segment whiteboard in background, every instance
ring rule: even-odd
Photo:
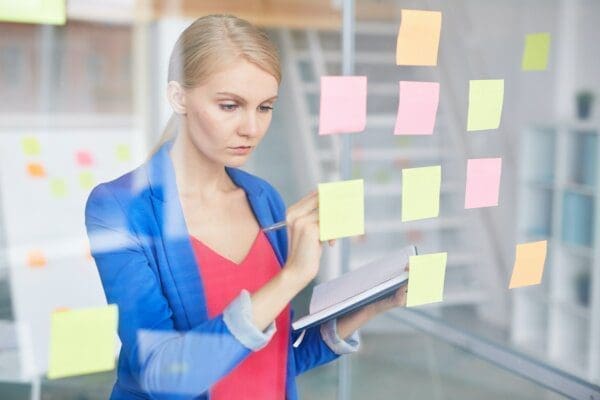
[[[5,237],[4,259],[8,261],[12,304],[15,322],[27,326],[29,334],[19,338],[20,353],[34,355],[22,362],[22,376],[41,375],[47,371],[50,324],[50,314],[58,308],[76,308],[106,305],[105,299],[95,264],[89,253],[89,247],[84,222],[85,203],[91,188],[80,185],[80,174],[85,171],[92,174],[95,184],[116,178],[134,167],[132,145],[135,135],[132,129],[50,129],[34,131],[17,130],[0,132],[0,200],[3,232]],[[40,145],[40,154],[28,155],[23,151],[22,141],[25,137],[36,138]],[[47,262],[44,267],[30,267],[28,260],[32,251],[40,251]],[[27,165],[33,162],[42,165],[45,170],[45,177],[32,177],[27,171]],[[66,185],[66,193],[61,197],[53,195],[52,185],[53,179],[63,179]],[[92,156],[93,164],[85,167],[77,163],[77,155],[78,151],[87,151]],[[128,161],[118,156],[117,146],[128,146],[131,156]]]

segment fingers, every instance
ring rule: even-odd
[[[286,215],[286,221],[289,223],[293,223],[296,219],[313,211],[314,210],[318,209],[318,196],[316,191],[309,194],[293,205],[289,207]]]

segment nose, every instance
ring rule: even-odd
[[[243,120],[239,130],[239,133],[244,136],[256,136],[259,131],[259,124],[258,119],[254,112],[247,112],[244,116],[244,120]]]

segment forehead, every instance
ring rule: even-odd
[[[216,73],[212,74],[201,86],[209,92],[213,94],[219,92],[227,92],[236,94],[249,101],[253,100],[262,101],[266,99],[277,95],[278,86],[276,78],[257,66],[245,60],[239,60],[221,69]]]

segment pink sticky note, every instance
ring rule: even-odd
[[[78,165],[83,166],[91,166],[93,163],[93,158],[91,154],[87,151],[83,150],[77,151],[76,158]]]
[[[497,206],[498,204],[502,159],[500,158],[484,158],[480,159],[469,159],[467,163],[467,172],[465,202],[465,209],[477,208],[484,207]]]
[[[439,101],[439,83],[435,82],[421,82],[399,81],[399,104],[397,117],[394,132],[395,135],[429,135],[433,134]]]
[[[319,123],[319,135],[360,132],[365,129],[366,124],[367,80],[367,76],[322,76],[321,81],[320,112]]]

